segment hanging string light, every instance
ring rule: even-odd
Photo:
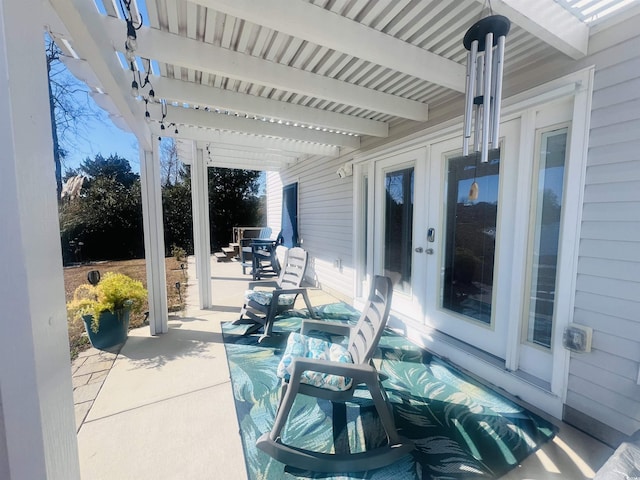
[[[489,150],[499,148],[499,129],[505,40],[510,28],[510,20],[502,15],[491,15],[480,20],[470,27],[464,37],[463,43],[468,52],[467,61],[463,146],[463,156],[469,155],[473,124],[473,152],[480,154],[482,164],[488,162]],[[477,183],[475,195],[477,196]]]
[[[137,70],[133,63],[131,66],[133,78],[131,89],[131,94],[135,97],[139,96],[139,90],[144,88],[149,84],[149,91],[146,97],[143,94],[143,100],[147,99],[153,102],[155,99],[155,92],[151,84],[150,77],[151,61],[148,59],[142,58],[145,71],[145,77],[143,81],[139,70]],[[137,73],[137,79],[135,78]]]
[[[166,100],[162,99],[160,101],[161,107],[161,111],[162,115],[160,129],[163,131],[169,128],[175,127],[174,132],[176,135],[180,132],[179,131],[177,127],[177,124],[172,122],[165,126],[165,119],[167,115],[167,107]]]
[[[143,17],[139,12],[135,19],[132,10],[132,2],[135,0],[119,0],[122,15],[125,20],[127,27],[127,37],[125,41],[125,56],[132,74],[131,95],[136,98],[141,96],[145,104],[145,121],[151,122],[151,115],[148,108],[149,102],[156,103],[156,93],[151,83],[150,77],[151,69],[151,60],[146,58],[141,58],[145,74],[144,80],[137,66],[136,51],[138,47],[137,38],[137,32],[143,25]],[[165,121],[167,114],[167,107],[165,99],[160,100],[162,114],[161,123],[161,130],[166,130]],[[178,129],[176,123],[169,123],[168,127],[175,127],[174,133],[178,135]],[[149,89],[146,95],[142,92],[148,85]]]
[[[143,19],[140,13],[135,20],[131,8],[131,4],[133,0],[120,0],[120,6],[123,17],[125,19],[127,27],[127,35],[125,43],[125,57],[131,66],[135,61],[135,52],[137,49],[137,31],[143,26]]]

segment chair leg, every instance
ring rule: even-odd
[[[247,304],[245,303],[241,309],[240,314],[238,318],[231,323],[234,325],[239,325],[243,324],[254,323],[251,319],[243,317],[247,314],[248,309],[247,308]]]
[[[314,310],[309,299],[306,289],[302,291],[302,293],[303,299],[308,311],[311,318],[318,318],[315,311]]]
[[[271,336],[273,330],[273,326],[277,313],[277,305],[274,305],[272,302],[265,316],[264,323],[264,331],[258,340],[259,344],[260,343],[267,338]]]
[[[387,436],[390,446],[400,442],[400,440],[396,430],[394,418],[385,392],[381,387],[378,379],[372,379],[366,382],[375,406]]]
[[[284,382],[281,393],[281,398],[274,423],[274,424],[269,435],[270,438],[275,441],[279,438],[295,399],[295,397],[298,391],[297,384],[291,385]]]

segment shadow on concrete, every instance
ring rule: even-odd
[[[153,337],[146,337],[130,336],[119,354],[129,359],[133,364],[133,368],[156,368],[161,367],[177,359],[196,356],[201,358],[214,357],[211,351],[211,344],[223,344],[222,334],[217,332],[206,332],[188,329],[178,326],[170,325],[169,331],[164,335]]]
[[[234,306],[212,305],[211,307],[205,310],[206,311],[211,311],[224,312],[235,313],[239,314],[242,305]]]

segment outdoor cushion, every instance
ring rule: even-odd
[[[289,335],[286,348],[277,370],[277,376],[288,382],[292,371],[293,359],[300,357],[346,363],[353,363],[352,357],[346,348],[339,344],[332,343],[316,338],[293,332]],[[334,391],[344,391],[350,389],[353,382],[351,378],[337,375],[311,371],[305,371],[299,382]]]
[[[261,305],[266,306],[270,305],[272,300],[273,295],[272,292],[264,291],[250,290],[245,291],[245,298],[247,302],[251,300]],[[285,306],[291,306],[295,302],[296,296],[295,294],[283,294],[278,297],[278,305]]]

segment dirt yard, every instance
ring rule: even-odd
[[[142,282],[147,287],[145,259],[133,259],[135,260],[95,262],[77,266],[65,267],[64,272],[66,301],[71,300],[77,286],[87,282],[87,273],[92,270],[98,270],[102,276],[108,272],[122,273]],[[177,282],[181,283],[182,294],[184,299],[186,280],[186,260],[184,273],[180,266],[181,262],[172,257],[166,258],[167,291],[169,311],[181,311],[184,305],[175,286]],[[68,326],[71,357],[75,358],[79,352],[89,347],[89,341],[84,332],[83,322],[70,322]],[[144,314],[131,315],[130,328],[134,328],[144,325]],[[147,311],[149,306],[145,305],[142,311]]]

